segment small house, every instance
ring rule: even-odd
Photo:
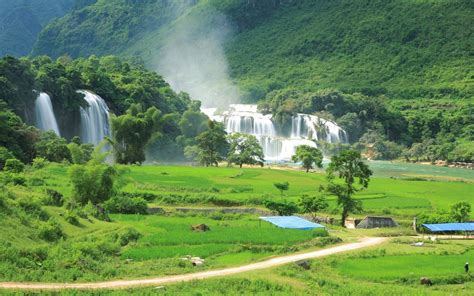
[[[366,216],[366,217],[356,224],[355,228],[360,229],[384,228],[398,227],[399,225],[395,222],[393,218],[389,217],[375,216]]]

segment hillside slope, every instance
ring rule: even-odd
[[[474,2],[464,0],[374,1],[322,0],[278,1],[268,0],[258,1],[236,0],[219,1],[215,0],[186,1],[180,6],[164,0],[152,0],[140,2],[112,0],[101,1],[91,6],[73,12],[49,25],[41,34],[33,53],[57,56],[68,54],[74,57],[92,54],[109,54],[138,55],[145,59],[151,67],[157,68],[156,57],[160,55],[166,38],[175,24],[192,15],[206,20],[213,11],[225,14],[230,25],[235,27],[234,34],[226,42],[225,46],[232,76],[240,85],[249,101],[259,99],[274,89],[295,88],[309,91],[331,87],[350,93],[361,92],[370,95],[386,94],[392,97],[406,98],[421,97],[472,97],[474,68],[473,48]]]
[[[0,56],[8,54],[18,56],[27,55],[31,50],[36,40],[37,36],[44,26],[48,24],[52,19],[63,16],[73,8],[75,0],[32,0],[28,1],[22,0],[1,0],[0,5]]]

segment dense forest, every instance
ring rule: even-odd
[[[140,71],[151,68],[161,74],[160,59],[170,37],[180,25],[193,19],[197,34],[218,24],[226,27],[227,37],[221,40],[231,80],[239,87],[242,101],[259,104],[261,109],[283,122],[298,112],[321,115],[338,123],[348,132],[350,144],[372,159],[388,159],[403,158],[416,161],[432,161],[441,160],[471,162],[473,158],[474,119],[473,42],[473,5],[471,1],[368,1],[250,0],[204,1],[190,0],[178,2],[165,0],[134,1],[130,0],[87,0],[74,2],[70,12],[48,24],[41,32],[32,51],[32,56],[47,55],[60,60],[56,64],[70,63],[77,72],[67,78],[74,82],[67,95],[64,87],[55,85],[62,76],[54,69],[43,68],[35,81],[25,76],[20,92],[28,101],[13,99],[5,92],[2,97],[28,124],[29,120],[28,108],[34,97],[30,89],[44,90],[40,85],[46,85],[52,95],[54,108],[72,110],[82,103],[73,89],[87,88],[96,92],[105,99],[116,114],[123,114],[134,102],[143,103],[145,108],[155,106],[165,114],[185,110],[175,108],[186,94],[174,95],[163,101],[144,95],[165,84],[163,80],[153,87],[154,77],[139,89],[123,91],[120,85],[130,76],[127,68],[119,70],[120,75],[87,57],[115,54],[128,61],[127,65],[135,67],[143,61]],[[329,154],[342,148],[321,143],[321,147]],[[33,71],[39,71],[42,58],[31,59]],[[108,73],[108,78],[98,77],[87,78],[90,72]],[[87,59],[71,62],[69,57]],[[44,82],[49,75],[53,75],[50,82]],[[64,117],[75,118],[66,112]]]
[[[7,54],[12,54],[17,56],[21,56],[29,54],[36,40],[37,36],[46,25],[51,21],[56,18],[63,16],[74,8],[81,8],[81,1],[69,0],[2,0],[0,3],[0,56]]]
[[[186,93],[175,93],[157,73],[146,70],[142,64],[132,61],[124,61],[112,56],[100,58],[93,56],[89,58],[73,60],[62,58],[54,61],[47,57],[42,56],[32,59],[7,57],[0,59],[0,139],[1,155],[0,166],[4,166],[6,159],[15,158],[30,164],[37,156],[52,161],[74,161],[74,155],[66,148],[67,142],[82,144],[72,126],[78,125],[73,122],[78,119],[80,107],[84,107],[88,104],[77,90],[87,89],[101,96],[115,115],[111,119],[115,138],[132,147],[134,142],[140,142],[138,149],[129,153],[138,153],[129,160],[121,160],[125,162],[143,162],[145,158],[144,152],[153,152],[148,159],[183,159],[185,146],[192,145],[199,134],[207,130],[208,118],[199,112],[200,104],[196,101],[192,101]],[[50,95],[64,139],[51,132],[42,132],[31,125],[35,100],[39,92],[45,92]],[[91,148],[83,147],[90,153]]]

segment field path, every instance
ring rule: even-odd
[[[107,281],[108,282],[81,283],[0,283],[0,289],[27,289],[50,290],[73,289],[116,289],[143,286],[158,285],[197,280],[230,275],[274,267],[302,260],[322,257],[343,252],[355,250],[376,245],[385,241],[385,238],[373,237],[371,238],[364,238],[358,242],[345,244],[325,249],[309,252],[277,257],[260,262],[236,267],[179,275],[158,277],[146,279]]]

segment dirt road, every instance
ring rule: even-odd
[[[359,242],[346,244],[316,251],[272,258],[261,262],[235,267],[217,270],[206,271],[188,274],[161,277],[145,279],[127,280],[121,280],[104,282],[88,283],[0,283],[0,289],[27,289],[50,290],[73,289],[116,289],[143,286],[160,285],[181,282],[231,275],[278,266],[302,260],[316,258],[377,245],[385,241],[385,238],[379,238],[364,238]]]

